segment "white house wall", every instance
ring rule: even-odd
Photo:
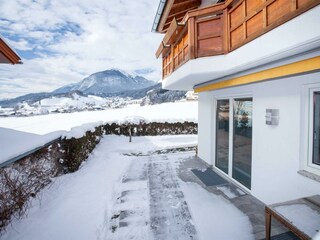
[[[221,97],[231,97],[240,95],[253,96],[253,124],[252,147],[252,181],[251,194],[255,196],[262,201],[268,204],[279,202],[320,193],[320,183],[316,181],[301,175],[298,172],[305,157],[302,153],[300,147],[302,143],[301,135],[303,130],[301,126],[304,124],[301,110],[307,107],[300,104],[304,102],[302,98],[304,84],[320,83],[320,73],[313,73],[300,76],[292,77],[244,86],[201,93],[199,95],[199,133],[198,137],[199,145],[199,157],[208,163],[214,165],[214,132],[215,120],[214,99]],[[265,125],[266,108],[279,109],[280,115],[280,121],[278,126]]]
[[[199,116],[198,121],[198,155],[201,159],[205,161],[210,165],[212,165],[213,158],[212,157],[213,152],[212,151],[212,147],[214,143],[212,142],[213,136],[213,132],[212,125],[213,119],[214,103],[212,94],[208,92],[203,93],[199,94],[198,103],[198,112]],[[210,139],[210,141],[207,140]]]

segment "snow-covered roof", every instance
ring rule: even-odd
[[[3,36],[0,35],[0,63],[13,64],[22,64],[20,56],[15,52],[15,51],[6,41]]]

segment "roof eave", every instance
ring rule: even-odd
[[[158,28],[162,14],[163,14],[163,11],[167,2],[167,0],[160,0],[156,14],[156,16],[155,16],[152,28],[152,30],[150,31],[154,32],[158,32]]]
[[[8,61],[9,63],[14,64],[22,64],[21,58],[20,57],[15,50],[11,47],[10,46],[2,36],[0,34],[0,51]],[[2,62],[5,63],[7,62]]]

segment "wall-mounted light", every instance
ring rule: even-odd
[[[266,109],[266,124],[269,125],[279,125],[279,109]]]

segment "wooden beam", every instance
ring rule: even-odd
[[[173,5],[171,10],[170,13],[172,13],[172,14],[177,11],[181,11],[183,9],[189,9],[191,7],[195,6],[199,6],[201,4],[201,0],[185,0],[185,1],[178,3],[175,2]]]
[[[222,33],[223,39],[222,37],[223,43],[223,53],[226,54],[228,53],[229,49],[229,38],[230,40],[229,33],[229,19],[228,10],[227,8],[223,10],[223,35]]]
[[[165,7],[165,9],[163,13],[158,27],[158,31],[162,32],[166,32],[171,22],[174,18],[180,19],[181,17],[181,20],[188,11],[196,9],[201,4],[201,0],[171,0],[169,1],[168,1]]]
[[[192,10],[187,13],[182,21],[183,22],[189,21],[188,20],[189,18],[201,16],[211,15],[215,13],[222,13],[225,8],[225,3],[219,3],[210,6],[198,9]]]
[[[195,57],[195,51],[196,53],[195,44],[195,20],[194,18],[190,18],[188,22],[188,38],[189,54],[189,59],[194,59]]]
[[[166,45],[162,42],[164,41],[162,41],[158,48],[157,52],[156,53],[156,58],[160,58],[158,57],[163,53],[164,49],[169,48],[170,48],[170,45]]]
[[[172,35],[176,30],[178,27],[178,23],[176,19],[174,18],[167,30],[165,35],[163,39],[164,44],[167,44]]]
[[[164,30],[163,31],[164,26],[166,23],[167,18],[173,5],[174,1],[175,0],[167,0],[166,4],[164,9],[159,23],[157,31],[158,30],[159,32],[163,32]]]
[[[168,15],[168,19],[176,17],[174,18],[177,18],[177,16],[181,16],[180,15],[184,16],[186,14],[186,10],[183,10],[178,12],[172,13],[170,13],[169,17]],[[189,11],[199,8],[197,6],[193,7],[189,8],[188,12]]]
[[[166,35],[164,37],[163,41],[164,45],[167,45],[172,43],[172,39],[176,36],[178,36],[183,30],[185,26],[185,24],[179,24],[177,20],[175,18],[171,23],[168,29],[167,30]]]
[[[182,22],[183,16],[180,17],[177,17],[176,19],[179,24],[180,22],[182,26],[183,25],[186,23]],[[165,25],[164,30],[167,31],[172,21],[169,22]]]

